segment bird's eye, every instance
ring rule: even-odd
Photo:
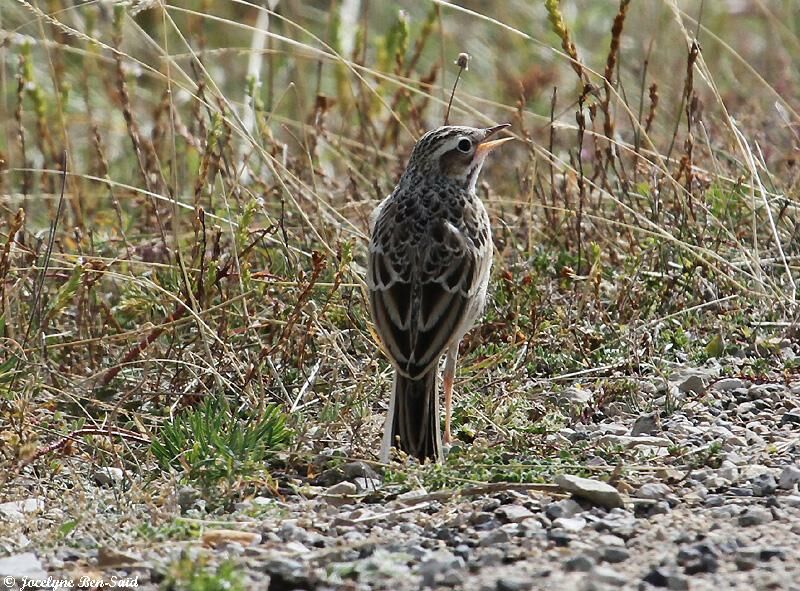
[[[469,153],[472,147],[472,142],[467,138],[463,138],[459,140],[457,146],[458,150],[463,153]]]

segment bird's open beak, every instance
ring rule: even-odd
[[[502,124],[486,129],[486,134],[483,141],[476,147],[476,155],[483,155],[493,150],[505,142],[515,139],[512,137],[507,137],[494,140],[489,140],[489,138],[498,132],[506,128],[510,127],[510,124]]]

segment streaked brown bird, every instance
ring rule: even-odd
[[[416,143],[406,168],[393,192],[372,213],[367,280],[371,312],[375,327],[395,371],[392,391],[381,450],[381,461],[388,461],[390,447],[395,446],[422,461],[442,458],[442,438],[440,434],[437,368],[441,356],[446,353],[443,380],[445,408],[444,443],[449,445],[452,440],[450,421],[453,384],[459,343],[481,314],[485,304],[493,251],[493,245],[487,211],[474,190],[487,153],[512,138],[490,139],[509,124],[486,128],[446,126],[428,132]]]

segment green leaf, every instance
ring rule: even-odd
[[[711,339],[705,347],[705,351],[708,356],[716,358],[720,357],[723,353],[725,348],[724,343],[722,336],[718,333]]]
[[[59,289],[55,297],[46,310],[45,318],[49,320],[56,316],[67,307],[74,297],[80,284],[80,280],[83,272],[83,265],[79,262],[74,267],[69,278]]]
[[[78,524],[78,520],[71,520],[64,522],[60,527],[59,525],[58,531],[61,537],[65,537],[70,533],[76,528]]]

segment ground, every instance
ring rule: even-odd
[[[583,441],[593,452],[582,467],[589,480],[578,478],[575,492],[558,475],[552,483],[525,484],[502,482],[432,492],[389,484],[368,462],[334,459],[335,449],[318,459],[318,465],[334,465],[308,478],[287,478],[283,494],[251,497],[226,510],[208,513],[208,500],[191,487],[168,489],[157,511],[152,505],[153,484],[131,470],[118,474],[85,466],[44,486],[19,478],[14,491],[26,501],[0,505],[6,547],[36,548],[28,559],[30,572],[63,580],[136,580],[140,588],[180,588],[204,571],[209,579],[249,588],[290,589],[566,589],[797,589],[799,554],[795,540],[800,531],[800,466],[797,461],[800,436],[800,382],[762,383],[720,376],[721,367],[714,363],[701,368],[677,370],[666,383],[642,382],[641,389],[656,396],[654,412],[640,413],[625,405],[603,421],[558,429],[544,437],[549,444],[566,449]],[[0,561],[0,570],[22,576],[20,555]],[[667,414],[662,408],[669,398],[681,409]],[[603,479],[615,484],[598,492]]]
[[[0,7],[0,575],[90,583],[174,590],[283,589],[798,589],[800,380],[797,336],[800,229],[797,223],[800,143],[800,4],[746,1],[426,3],[352,0],[250,4],[234,1],[20,2]],[[454,402],[454,444],[443,463],[421,465],[399,455],[382,464],[377,455],[392,373],[371,323],[364,286],[369,214],[396,184],[417,138],[445,122],[481,126],[509,122],[512,137],[485,165],[477,189],[489,212],[495,249],[486,313],[461,344]]]

